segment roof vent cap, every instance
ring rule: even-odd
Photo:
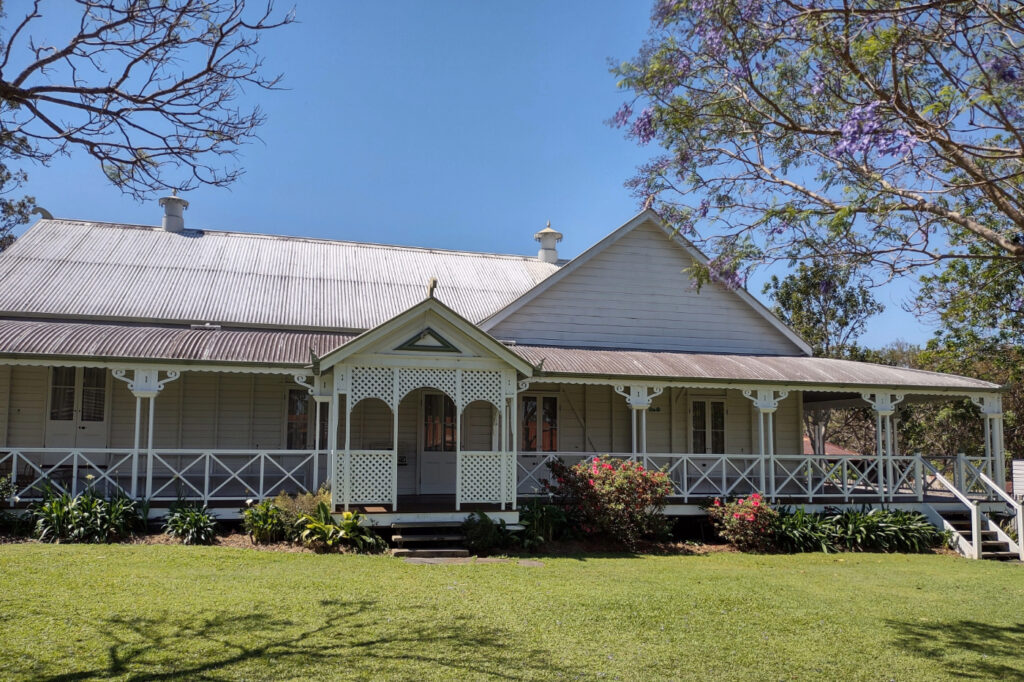
[[[534,239],[540,242],[541,247],[538,253],[538,260],[542,262],[553,264],[557,263],[558,259],[556,244],[563,239],[563,234],[551,228],[550,220],[546,227],[535,234]]]
[[[164,209],[164,215],[162,221],[162,227],[164,231],[178,233],[184,231],[184,225],[183,212],[189,205],[188,201],[176,195],[175,189],[170,196],[160,198],[159,203]]]

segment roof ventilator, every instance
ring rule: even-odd
[[[191,324],[190,327],[191,330],[211,331],[216,331],[221,330],[221,325],[207,322],[202,324]]]
[[[556,245],[563,238],[563,234],[551,228],[550,220],[546,227],[535,234],[534,239],[540,242],[541,247],[538,253],[538,260],[545,263],[556,264],[558,261],[558,255]]]
[[[189,205],[188,201],[176,195],[176,190],[169,196],[160,198],[159,203],[164,209],[164,215],[162,221],[162,229],[167,232],[180,233],[185,229],[183,216],[183,212]]]

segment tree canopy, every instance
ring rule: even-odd
[[[277,17],[269,0],[253,10],[245,0],[165,0],[159,3],[122,0],[85,0],[48,4],[37,1],[0,5],[0,237],[27,220],[35,200],[15,195],[26,177],[25,163],[46,163],[58,155],[85,153],[94,158],[111,183],[138,199],[163,189],[189,190],[199,185],[227,186],[242,173],[233,160],[240,146],[254,138],[265,117],[258,106],[243,104],[243,88],[274,89],[281,76],[266,75],[257,48],[261,33],[294,21],[291,13]]]
[[[659,0],[654,7],[650,37],[635,58],[613,68],[631,97],[610,121],[641,144],[656,144],[662,149],[629,183],[638,197],[715,256],[701,276],[740,286],[750,265],[779,260],[822,259],[869,265],[886,279],[951,259],[1024,260],[1024,4],[1017,2],[938,0],[925,2],[810,0]]]

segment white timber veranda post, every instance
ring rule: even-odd
[[[393,420],[391,470],[392,500],[392,512],[397,512],[398,500],[398,446],[399,428],[400,380],[400,368],[393,368],[392,395],[392,401],[393,405],[392,412]]]
[[[625,398],[631,413],[632,451],[633,459],[639,454],[642,460],[646,460],[645,456],[647,451],[646,424],[647,424],[646,415],[654,399],[662,393],[664,389],[660,387],[654,388],[644,385],[630,385],[628,393],[623,385],[616,385],[614,391]]]
[[[1006,485],[1006,467],[1003,436],[1003,420],[1001,395],[995,394],[984,394],[986,395],[971,396],[971,400],[981,411],[984,421],[985,453],[985,467],[987,475],[1005,491]]]
[[[758,411],[759,477],[760,493],[768,495],[774,503],[777,495],[775,476],[774,443],[774,414],[778,408],[778,404],[789,395],[789,390],[769,389],[742,389],[743,395],[750,400]]]
[[[871,405],[876,417],[876,461],[878,468],[879,494],[882,502],[887,500],[892,502],[896,492],[893,457],[895,446],[892,415],[895,413],[896,407],[905,397],[901,394],[893,394],[888,393],[862,393],[860,397]]]
[[[166,371],[164,379],[160,379],[160,370],[153,368],[138,368],[132,370],[132,377],[128,378],[126,369],[114,369],[111,375],[125,383],[136,398],[136,425],[132,468],[133,478],[131,488],[133,496],[137,496],[138,454],[140,446],[141,412],[141,402],[143,398],[148,398],[147,462],[146,470],[145,499],[152,497],[153,472],[155,456],[154,440],[155,400],[166,384],[179,378],[180,372],[173,370]]]
[[[455,429],[456,461],[456,484],[455,488],[456,494],[456,511],[461,511],[462,487],[462,456],[461,452],[462,448],[461,433],[462,411],[462,369],[455,369],[455,387],[456,393],[455,400],[456,412]]]

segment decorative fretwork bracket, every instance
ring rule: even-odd
[[[971,402],[976,405],[985,416],[989,418],[993,418],[1002,417],[1002,401],[1000,395],[980,394],[970,396]]]
[[[862,399],[869,403],[877,414],[881,416],[889,416],[894,415],[897,405],[904,400],[904,394],[876,393],[861,393]]]
[[[752,401],[754,407],[763,413],[774,413],[777,409],[779,403],[790,395],[788,390],[763,389],[743,389],[742,394],[747,398]]]
[[[309,375],[297,374],[293,377],[295,383],[307,389],[308,394],[313,397],[316,402],[326,402],[330,401],[334,384],[334,379],[330,372],[326,374],[316,375],[312,376],[312,382],[309,381]]]
[[[139,398],[155,398],[164,388],[166,384],[179,378],[180,372],[173,370],[167,371],[164,379],[160,379],[160,369],[133,369],[132,377],[128,378],[126,369],[113,369],[112,374],[115,378],[125,382],[133,395]]]
[[[625,389],[625,385],[618,385],[614,387],[616,393],[626,398],[627,405],[634,410],[645,410],[649,409],[654,399],[663,393],[664,389],[659,387],[654,388],[644,385],[630,385],[628,393]]]

